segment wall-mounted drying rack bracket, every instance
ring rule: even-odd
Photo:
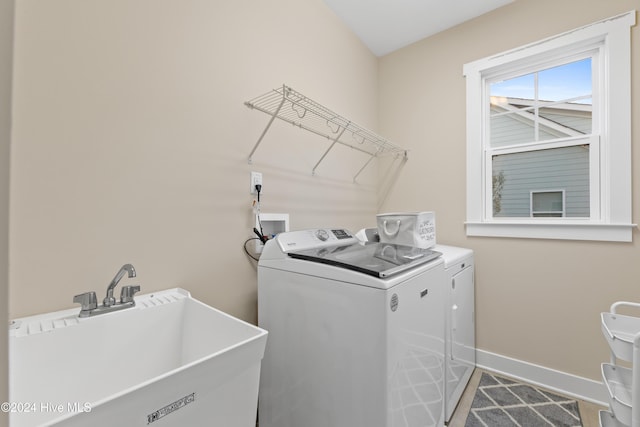
[[[252,164],[252,158],[275,119],[277,118],[323,137],[331,141],[330,145],[312,169],[312,175],[321,163],[336,144],[344,145],[370,156],[367,161],[354,177],[354,181],[371,162],[375,158],[382,155],[391,155],[397,157],[407,157],[407,151],[393,144],[387,140],[345,118],[287,86],[283,86],[273,90],[244,103],[247,107],[266,113],[271,117],[248,157],[248,162]]]

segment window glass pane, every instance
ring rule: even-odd
[[[491,147],[498,147],[592,134],[592,58],[587,58],[569,63],[494,83],[489,85],[490,106],[489,130]]]
[[[532,192],[531,197],[531,203],[532,205],[531,209],[533,217],[559,217],[563,216],[563,191],[546,191],[544,192]]]
[[[532,125],[532,114],[525,112],[504,114],[492,116],[490,122],[491,141],[490,143],[492,147],[501,147],[516,144],[530,143],[535,140],[535,129]],[[492,112],[495,107],[492,104]]]
[[[534,99],[535,95],[535,77],[533,73],[490,84],[490,93],[491,97],[509,98]]]
[[[584,145],[498,155],[492,156],[493,217],[531,217],[531,191],[540,192],[546,189],[553,190],[564,190],[565,196],[565,217],[590,217],[589,158],[589,145]]]
[[[534,212],[543,211],[562,211],[562,191],[550,192],[532,192],[532,208]]]
[[[538,98],[543,101],[565,101],[577,103],[582,103],[586,102],[585,97],[589,98],[589,103],[592,91],[591,64],[591,57],[586,59],[543,70],[538,73],[538,89],[539,93]]]

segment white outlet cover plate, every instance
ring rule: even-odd
[[[258,172],[254,172],[252,171],[250,175],[250,194],[257,194],[257,192],[255,188],[255,185],[262,185],[262,173]]]

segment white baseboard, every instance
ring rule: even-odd
[[[608,406],[608,397],[605,385],[601,382],[570,374],[560,371],[479,349],[476,349],[476,361],[477,367],[510,377],[569,396],[604,406]]]

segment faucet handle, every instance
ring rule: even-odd
[[[124,304],[125,303],[134,302],[134,294],[140,291],[140,289],[141,289],[139,285],[131,285],[127,286],[123,286],[121,290],[120,303]]]
[[[85,292],[87,293],[80,294],[73,297],[73,302],[81,304],[81,308],[80,317],[85,317],[89,316],[89,312],[97,308],[97,300],[95,292]]]

